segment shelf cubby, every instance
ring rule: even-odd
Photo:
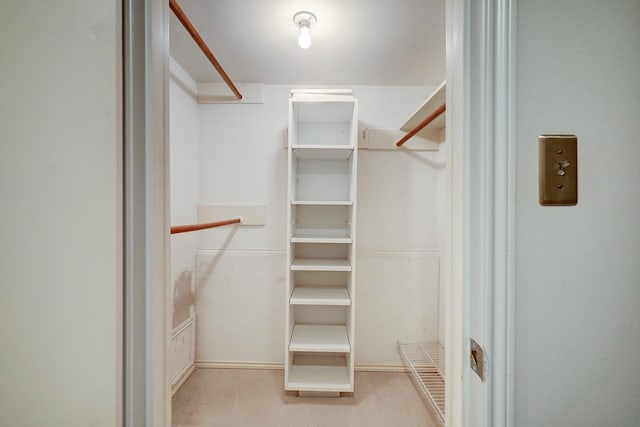
[[[294,205],[292,216],[292,234],[291,243],[354,243],[351,234],[351,230],[350,211],[349,206],[341,205]]]
[[[290,299],[290,305],[317,305],[340,306],[347,306],[351,305],[351,300],[348,291],[346,287],[336,286],[296,286],[293,290]]]
[[[350,350],[350,346],[346,328],[344,325],[327,325],[305,324],[295,324],[289,346],[289,351],[308,352],[321,352],[348,353]]]
[[[352,391],[352,382],[349,373],[347,361],[344,355],[334,355],[330,356],[320,355],[308,355],[300,354],[293,356],[293,363],[288,368],[289,373],[286,385],[286,389],[290,390],[305,391],[336,392],[347,392]]]
[[[320,160],[314,159],[297,159],[296,157],[294,171],[291,178],[293,182],[293,200],[308,201],[330,201],[353,202],[352,191],[349,184],[351,180],[351,162],[347,160],[324,159]]]
[[[337,145],[355,147],[353,120],[354,114],[353,102],[324,102],[302,101],[293,103],[292,110],[296,145],[322,145],[333,146]]]
[[[347,260],[341,259],[324,259],[302,258],[295,258],[290,267],[291,271],[319,271],[317,272],[326,271],[351,271],[352,269],[351,265]]]

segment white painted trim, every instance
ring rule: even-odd
[[[123,3],[124,57],[124,151],[125,155],[124,258],[125,329],[124,400],[123,426],[169,426],[171,421],[170,379],[167,361],[170,325],[168,304],[171,294],[169,280],[169,244],[168,163],[169,159],[168,140],[168,102],[169,68],[168,37],[169,7],[165,0],[149,0],[142,2],[127,0]]]
[[[153,376],[152,391],[154,397],[150,423],[155,426],[169,427],[171,423],[171,376],[168,360],[170,344],[167,331],[172,327],[172,309],[173,293],[171,281],[171,257],[170,234],[166,232],[170,227],[170,201],[169,194],[170,180],[169,176],[170,164],[169,129],[169,81],[170,77],[169,64],[169,5],[164,0],[146,0],[150,5],[149,51],[148,58],[150,79],[148,89],[150,107],[147,113],[147,120],[150,126],[150,149],[147,155],[152,166],[148,172],[150,181],[149,205],[150,213],[146,224],[151,231],[148,243],[148,267],[152,273],[147,296],[151,293],[150,305],[151,309],[147,331],[152,346],[151,363],[149,370]]]
[[[179,383],[185,381],[188,377],[187,373],[191,372],[192,373],[195,368],[195,362],[192,362],[184,366],[174,377],[172,381],[172,396],[173,396],[175,388],[179,388]]]
[[[197,100],[198,94],[198,84],[176,60],[170,56],[169,61],[170,78],[174,80],[174,82],[183,88],[187,94],[188,94],[195,100]]]
[[[169,338],[174,339],[179,335],[179,334],[189,327],[195,322],[196,316],[195,314],[191,314],[189,317],[178,326],[172,330],[171,337]]]
[[[468,312],[464,297],[465,293],[463,278],[464,261],[463,254],[464,247],[463,232],[463,192],[466,178],[463,159],[465,147],[465,99],[467,87],[468,41],[468,16],[470,0],[446,0],[446,52],[447,110],[446,143],[450,145],[447,154],[447,189],[450,196],[448,207],[450,219],[446,252],[443,257],[442,267],[443,275],[449,279],[441,285],[445,288],[445,309],[446,319],[445,338],[447,377],[445,405],[447,409],[445,427],[462,427],[466,416],[468,393],[463,355],[466,347],[463,342],[467,332],[464,325]]]
[[[186,367],[178,376],[178,378],[172,386],[171,398],[175,395],[194,372],[196,368],[196,363],[192,363]]]
[[[494,251],[493,334],[493,409],[493,426],[500,427],[513,426],[515,422],[514,369],[515,339],[514,331],[515,315],[515,293],[516,179],[516,151],[515,128],[516,118],[515,107],[516,87],[515,83],[516,73],[516,0],[497,0],[496,5],[494,61],[495,65],[494,100],[495,115],[494,120],[494,141],[495,147],[494,160]]]
[[[179,371],[172,376],[171,383],[171,396],[173,396],[195,370],[195,345],[196,333],[195,328],[196,314],[192,313],[189,317],[178,326],[172,330],[170,342],[173,342],[176,338],[189,329],[191,330],[185,333],[192,335],[189,341],[192,345],[190,347],[189,359],[186,365],[182,367]]]
[[[248,362],[220,361],[196,360],[195,365],[196,368],[209,369],[242,369],[265,370],[284,370],[284,363],[280,362]],[[383,372],[400,373],[409,372],[405,366],[401,365],[355,365],[354,369],[357,372]]]
[[[465,323],[465,342],[469,341],[470,318],[476,319],[472,330],[482,335],[489,360],[488,381],[475,388],[472,396],[467,385],[466,400],[475,399],[474,412],[469,411],[469,405],[463,405],[463,426],[509,427],[514,424],[513,407],[514,304],[515,240],[515,109],[515,0],[484,0],[474,9],[480,16],[470,17],[469,37],[480,41],[473,56],[477,62],[471,63],[469,58],[465,71],[468,75],[466,96],[472,93],[477,97],[473,105],[480,106],[480,111],[467,110],[465,145],[466,150],[473,144],[474,159],[470,158],[469,150],[465,152],[465,166],[474,165],[467,172],[464,191],[464,242],[464,294],[471,286],[480,287],[481,301],[470,301],[466,296]],[[471,267],[483,273],[470,278]],[[463,367],[467,362],[468,348],[463,351]],[[470,0],[466,0],[466,5],[471,11]]]

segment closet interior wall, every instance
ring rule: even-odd
[[[192,224],[197,222],[197,207],[199,196],[198,154],[199,150],[199,107],[195,99],[188,89],[172,76],[170,84],[170,217],[171,224]],[[172,322],[171,340],[169,352],[169,367],[173,386],[191,367],[195,361],[195,255],[199,246],[199,233],[172,234],[170,242],[171,246]],[[176,69],[176,64],[172,62],[172,70]]]
[[[264,85],[262,104],[196,104],[185,85],[171,83],[172,223],[196,223],[196,204],[263,205],[267,207],[267,224],[259,227],[232,226],[198,232],[190,243],[175,243],[182,237],[172,236],[172,272],[175,282],[183,271],[192,271],[191,283],[197,316],[196,359],[200,366],[281,367],[284,361],[284,315],[286,232],[287,152],[284,145],[288,117],[288,99],[293,85]],[[415,152],[360,150],[358,167],[357,246],[358,279],[356,318],[355,367],[401,368],[402,362],[396,348],[396,341],[435,341],[444,336],[439,330],[440,224],[443,220],[440,200],[443,196],[441,175],[444,157],[441,152]],[[397,129],[435,88],[430,86],[351,86],[359,104],[359,128]],[[177,129],[183,127],[198,141],[178,135]],[[176,195],[182,191],[174,181],[188,189],[189,198]],[[174,144],[174,130],[177,138],[185,141]]]

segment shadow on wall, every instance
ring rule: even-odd
[[[204,272],[196,275],[197,284],[196,287],[196,294],[201,287],[209,279],[220,259],[224,254],[224,252],[227,248],[237,232],[239,225],[235,224],[227,236],[225,240],[214,257],[212,257],[211,262],[207,264]],[[196,261],[196,267],[197,271],[200,270],[198,263]]]
[[[430,167],[431,167],[437,170],[443,170],[446,166],[446,162],[442,161],[435,161],[425,156],[424,152],[413,151],[406,149],[404,146],[398,149],[398,150]]]
[[[193,283],[193,271],[186,270],[181,272],[174,284],[173,301],[173,307],[172,328],[175,329],[188,319],[191,316],[192,306],[195,310],[195,299],[192,285]]]

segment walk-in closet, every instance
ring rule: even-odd
[[[171,279],[169,368],[174,426],[243,425],[445,425],[445,355],[447,262],[450,233],[448,145],[446,139],[445,0],[401,0],[337,2],[278,0],[274,2],[171,0],[169,77],[170,133]]]

